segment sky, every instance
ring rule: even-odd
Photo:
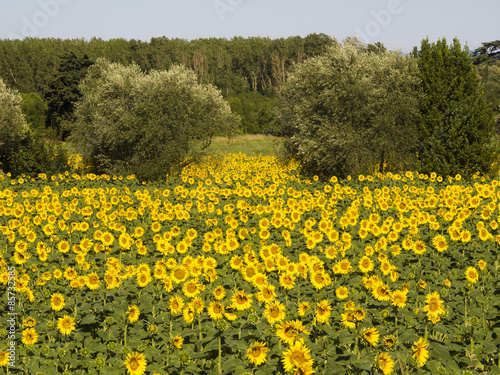
[[[450,44],[455,37],[472,51],[483,43],[500,39],[500,0],[260,0],[33,0],[0,0],[3,10],[0,14],[0,39],[22,39],[26,37],[73,39],[78,38],[89,40],[94,37],[105,39],[120,38],[147,41],[154,37],[192,39],[213,37],[230,39],[236,36],[248,37],[253,36],[268,37],[273,39],[298,35],[304,37],[312,33],[324,33],[341,41],[350,36],[356,36],[365,43],[382,42],[388,49],[409,52],[426,38],[433,42],[445,37]]]

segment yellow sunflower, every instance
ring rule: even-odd
[[[132,352],[128,354],[126,359],[124,363],[128,372],[128,374],[133,375],[142,375],[145,373],[147,362],[143,353],[136,352]]]
[[[36,324],[36,320],[34,318],[30,317],[24,319],[23,324],[25,327],[30,328],[34,327]]]
[[[63,309],[65,305],[65,303],[64,296],[60,293],[54,293],[51,297],[51,309],[55,311],[59,311]]]
[[[390,296],[392,301],[392,305],[397,307],[402,308],[406,306],[407,296],[408,295],[404,292],[400,290],[395,290],[397,291],[392,292]]]
[[[348,298],[349,294],[347,287],[341,286],[337,288],[335,292],[337,297],[338,298],[342,300]]]
[[[221,302],[215,301],[211,301],[208,308],[208,313],[211,319],[216,320],[222,319],[224,315],[225,311],[225,307]]]
[[[131,323],[135,323],[138,319],[140,315],[140,311],[138,307],[134,305],[133,306],[129,306],[127,313],[127,316],[129,320]]]
[[[183,345],[184,339],[182,336],[176,335],[178,336],[173,337],[172,340],[172,344],[175,348],[180,349],[181,349]]]
[[[412,357],[417,361],[418,365],[418,367],[423,367],[427,361],[429,357],[429,353],[426,347],[430,344],[423,338],[419,338],[418,342],[414,342],[413,353]]]
[[[286,306],[280,302],[278,301],[274,301],[270,303],[267,303],[265,309],[263,313],[264,316],[267,320],[269,324],[272,324],[284,320],[286,312]]]
[[[75,327],[74,319],[70,316],[66,315],[64,315],[64,317],[58,319],[58,322],[57,327],[62,334],[67,335],[71,334],[76,328]]]
[[[184,302],[181,296],[176,295],[172,297],[171,296],[169,303],[169,305],[170,311],[172,315],[176,315],[181,313],[184,306]]]
[[[22,340],[23,344],[27,345],[31,345],[35,344],[38,340],[38,335],[35,330],[34,328],[26,328],[28,329],[24,329],[22,333]]]
[[[98,275],[94,272],[88,275],[87,274],[86,283],[87,287],[91,290],[94,290],[98,288],[100,284],[100,281]]]
[[[298,315],[301,317],[303,317],[310,308],[310,303],[306,301],[302,302],[300,302],[297,309]]]
[[[232,299],[231,297],[232,305],[235,309],[239,311],[243,311],[247,309],[252,305],[252,301],[251,294],[246,294],[245,291],[241,290],[233,294]]]
[[[475,283],[478,281],[478,273],[475,267],[468,267],[465,272],[466,280],[474,284]]]
[[[394,366],[394,362],[390,355],[387,352],[383,352],[378,356],[377,360],[378,366],[383,373],[385,375],[391,374],[393,371]]]
[[[317,305],[315,313],[315,321],[317,322],[324,323],[328,323],[331,314],[332,308],[328,300],[321,300]]]
[[[287,350],[283,352],[282,362],[284,366],[285,371],[291,371],[296,368],[312,367],[313,361],[310,354],[310,349],[303,344],[299,341],[298,341]]]
[[[254,365],[258,366],[266,362],[267,358],[267,353],[269,349],[269,348],[266,347],[266,343],[264,342],[255,341],[250,347],[247,351],[247,353],[246,357],[250,363],[254,364]]]
[[[197,296],[200,292],[201,291],[198,284],[198,280],[196,279],[191,279],[183,284],[183,286],[182,290],[185,296],[189,298],[193,298]]]
[[[10,361],[9,356],[9,352],[3,350],[1,351],[0,352],[0,368],[5,367],[9,364]]]
[[[362,332],[362,337],[365,342],[372,346],[376,346],[380,338],[380,334],[376,328],[372,327],[372,328],[367,329]]]

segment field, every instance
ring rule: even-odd
[[[459,175],[446,179],[409,172],[402,175],[382,174],[338,181],[306,180],[298,174],[298,165],[280,165],[274,157],[233,154],[221,158],[208,157],[203,164],[187,167],[179,177],[171,177],[164,185],[144,185],[131,176],[101,176],[71,173],[14,179],[0,175],[0,268],[2,324],[0,334],[0,373],[50,374],[288,374],[500,374],[500,279],[499,180],[479,178],[466,182]],[[12,368],[9,364],[11,352],[16,354]]]

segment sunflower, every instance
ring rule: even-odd
[[[397,343],[397,340],[395,336],[390,335],[385,337],[384,338],[383,342],[385,346],[389,349],[390,349],[394,348]]]
[[[483,260],[482,259],[478,261],[478,266],[480,270],[484,270],[487,265],[487,263]]]
[[[193,279],[184,283],[183,286],[182,290],[185,296],[189,298],[193,298],[197,296],[200,292],[201,291],[198,284],[198,280],[197,279]]]
[[[276,334],[281,341],[287,344],[292,345],[298,340],[304,343],[304,338],[300,337],[300,334],[303,333],[309,335],[311,332],[307,331],[300,320],[293,320],[287,322],[276,324]]]
[[[465,272],[466,280],[474,284],[475,283],[478,281],[478,273],[475,267],[468,267]]]
[[[338,298],[342,300],[348,298],[349,294],[347,287],[341,286],[337,288],[335,292],[337,297]]]
[[[149,272],[145,273],[146,272],[142,273],[142,272],[137,274],[137,285],[140,287],[146,287],[152,280],[152,278]]]
[[[143,353],[136,352],[132,352],[128,354],[126,359],[124,363],[128,372],[128,374],[133,375],[142,375],[145,373],[147,362]]]
[[[397,291],[392,292],[390,296],[392,301],[392,305],[397,307],[402,308],[406,306],[407,296],[405,292],[399,290],[395,290]]]
[[[190,303],[190,304],[195,310],[197,314],[201,314],[204,310],[205,305],[203,299],[202,300],[199,296],[195,296],[197,297],[194,297]]]
[[[91,290],[94,290],[98,288],[100,284],[100,281],[98,275],[94,272],[88,275],[87,274],[86,283],[87,287]]]
[[[366,273],[367,273],[373,270],[374,268],[374,264],[372,260],[367,256],[363,256],[360,260],[358,264],[358,267],[361,272]]]
[[[29,317],[25,319],[24,319],[23,323],[24,327],[30,328],[35,326],[36,324],[36,320],[33,318]]]
[[[282,362],[284,366],[285,371],[291,371],[295,368],[297,369],[301,368],[312,367],[313,363],[310,353],[310,349],[305,346],[304,344],[298,341],[287,350],[283,352]]]
[[[208,308],[208,313],[211,319],[216,320],[222,319],[224,315],[225,311],[225,307],[221,302],[215,301],[211,301]]]
[[[378,366],[383,373],[385,375],[392,373],[394,366],[394,362],[390,355],[386,352],[382,352],[378,357],[377,360]]]
[[[438,316],[443,314],[444,312],[444,304],[443,306],[444,301],[440,299],[440,297],[439,293],[435,292],[434,292],[427,295],[425,300],[426,304],[423,309],[424,312],[427,312],[428,316]]]
[[[266,343],[264,342],[255,341],[250,347],[247,351],[247,353],[246,357],[250,363],[254,364],[254,365],[258,366],[266,362],[267,358],[267,353],[269,349],[269,348],[266,347]]]
[[[214,298],[219,301],[223,299],[225,296],[225,289],[221,284],[214,289],[213,294]]]
[[[0,369],[1,367],[5,367],[8,365],[10,361],[9,356],[9,352],[3,350],[1,351],[0,352]]]
[[[388,301],[391,299],[389,287],[380,281],[378,284],[373,287],[372,292],[373,297],[379,301]]]
[[[295,277],[287,272],[280,275],[279,280],[280,285],[284,288],[284,289],[289,290],[293,289],[295,285]]]
[[[176,335],[178,336],[173,337],[171,342],[174,347],[178,349],[181,349],[183,345],[184,339],[182,336]]]
[[[64,317],[58,319],[58,322],[57,327],[62,334],[67,335],[71,334],[76,328],[75,327],[74,319],[70,316],[66,315],[64,315]]]
[[[22,333],[22,340],[23,344],[27,345],[31,345],[35,344],[38,340],[38,335],[35,330],[34,328],[26,328],[28,329],[24,329]]]
[[[169,305],[170,311],[172,315],[176,315],[181,313],[184,306],[184,301],[181,296],[176,295],[172,297],[171,297],[169,301]]]
[[[246,294],[245,291],[241,290],[233,294],[232,299],[231,297],[232,305],[235,309],[239,311],[243,311],[247,309],[252,305],[252,301],[251,294]]]
[[[428,343],[425,338],[419,338],[418,342],[414,342],[413,353],[412,357],[417,361],[418,365],[418,367],[423,367],[427,361],[429,357],[429,353],[427,349]]]
[[[300,302],[297,309],[298,315],[301,317],[303,317],[310,308],[310,303],[306,301],[302,302]]]
[[[379,340],[380,336],[379,332],[376,328],[372,327],[372,328],[367,329],[362,332],[362,337],[364,341],[368,344],[375,347]]]
[[[331,314],[332,308],[328,300],[321,300],[317,305],[315,313],[315,321],[322,323],[327,323],[327,325]]]
[[[177,266],[172,269],[172,270],[170,275],[175,283],[179,284],[180,283],[185,281],[189,275],[189,273],[187,269],[183,266]]]
[[[183,316],[184,319],[187,324],[191,324],[194,320],[194,319],[196,312],[195,308],[190,304],[189,304],[185,306],[182,312]]]
[[[59,311],[63,309],[65,305],[65,302],[64,297],[62,294],[58,293],[54,293],[51,297],[51,309],[55,311]]]
[[[65,269],[64,273],[64,277],[69,281],[70,281],[76,278],[77,277],[77,273],[74,269],[73,267],[69,267]]]
[[[127,313],[127,316],[130,322],[131,323],[135,323],[138,319],[140,315],[140,311],[138,307],[134,305],[133,306],[129,306]]]
[[[341,313],[341,322],[344,327],[353,329],[356,328],[357,321],[356,320],[354,317],[354,313],[352,312],[347,312],[345,313]]]
[[[286,310],[286,306],[280,302],[278,301],[274,301],[266,304],[265,309],[263,313],[264,317],[266,318],[269,324],[280,322],[285,319]]]

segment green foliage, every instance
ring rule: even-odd
[[[48,80],[46,87],[44,87],[44,95],[48,104],[48,117],[47,122],[50,127],[56,129],[64,140],[69,134],[65,126],[65,122],[71,121],[75,104],[81,96],[78,86],[80,82],[85,76],[87,69],[92,63],[86,55],[82,57],[77,57],[74,52],[69,52],[61,56],[59,63],[54,73]]]
[[[459,174],[468,178],[476,172],[488,173],[490,170],[493,159],[493,153],[489,145],[494,125],[493,116],[483,92],[483,86],[478,79],[477,71],[468,55],[467,48],[462,49],[457,38],[449,47],[444,39],[432,44],[426,39],[422,43],[418,58],[419,74],[421,81],[422,98],[420,105],[421,121],[419,125],[419,151],[420,171],[426,173],[435,172],[440,175],[447,176]]]
[[[18,92],[7,87],[0,78],[0,158],[3,159],[13,154],[23,138],[27,128],[26,123],[21,108],[21,96]],[[2,162],[1,168],[5,167]]]
[[[27,94],[21,93],[22,100],[21,103],[21,109],[27,123],[31,130],[37,132],[42,131],[45,127],[47,116],[48,106],[41,97],[38,93],[31,93]]]
[[[366,47],[355,40],[333,46],[323,55],[307,60],[291,74],[283,92],[283,110],[280,115],[283,128],[285,155],[299,160],[308,173],[326,176],[335,175],[343,178],[349,175],[372,173],[378,164],[382,170],[399,170],[411,168],[414,141],[416,137],[416,126],[418,98],[418,85],[415,60],[395,52],[366,53]]]
[[[231,107],[232,111],[240,116],[242,120],[240,129],[243,133],[256,134],[266,134],[279,135],[279,128],[276,122],[275,110],[278,106],[278,102],[277,98],[266,95],[263,95],[256,91],[252,91],[234,95],[228,96],[227,100]]]
[[[489,65],[493,64],[500,61],[500,40],[492,41],[493,42],[482,43],[482,46],[478,48],[472,53],[473,59],[473,63],[476,65],[484,64],[485,63]]]
[[[175,66],[168,71],[153,70],[146,74],[135,64],[126,66],[100,59],[89,71],[80,88],[83,96],[76,109],[76,122],[72,132],[72,140],[79,151],[90,160],[97,173],[122,174],[135,174],[142,180],[155,180],[164,178],[166,174],[175,173],[188,160],[199,156],[209,144],[213,136],[235,133],[239,118],[231,113],[230,108],[214,85],[198,85],[196,76],[192,71],[181,66]]]

